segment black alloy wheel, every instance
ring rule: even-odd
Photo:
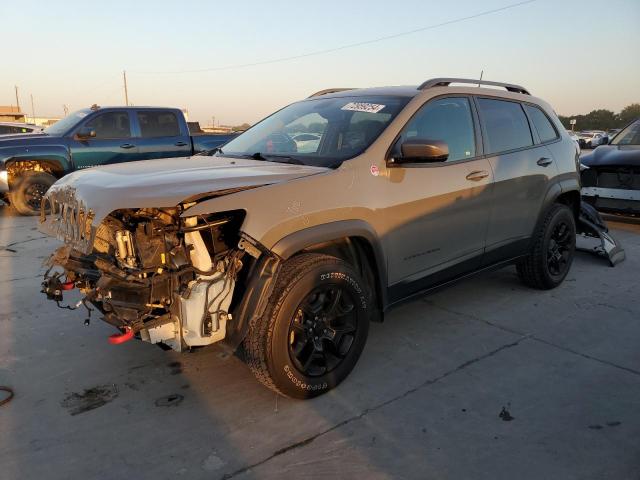
[[[289,354],[292,361],[298,370],[305,375],[312,377],[323,375],[330,372],[340,365],[349,352],[353,344],[357,327],[357,319],[354,308],[354,302],[349,292],[338,285],[325,285],[315,289],[301,302],[292,320],[289,330]]]
[[[570,265],[569,261],[571,257],[573,241],[572,236],[572,230],[566,222],[561,221],[556,223],[550,236],[547,248],[547,266],[550,274],[554,276],[560,276],[564,274]]]

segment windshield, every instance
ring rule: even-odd
[[[612,145],[640,145],[640,120],[636,120],[625,128],[619,133],[617,134],[611,142]]]
[[[91,110],[85,109],[70,113],[67,117],[60,120],[54,124],[44,129],[44,132],[50,135],[54,135],[55,136],[64,134],[78,123],[85,117],[86,117]]]
[[[299,102],[288,106],[268,117],[225,145],[217,155],[246,157],[317,166],[336,167],[343,161],[358,155],[370,146],[408,102],[411,98],[386,96],[352,96],[354,97],[320,98]]]

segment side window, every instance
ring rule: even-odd
[[[487,144],[485,147],[485,153],[492,154],[534,145],[528,121],[521,105],[517,102],[480,98],[479,97],[478,102],[481,119],[483,123],[487,139]]]
[[[524,106],[539,136],[542,143],[550,141],[558,138],[557,132],[549,119],[545,113],[537,107],[526,105]]]
[[[129,116],[127,112],[107,112],[97,116],[88,122],[85,126],[95,130],[97,139],[126,138],[132,137],[130,127]]]
[[[0,125],[0,134],[4,134],[11,133],[12,131],[12,127],[3,125]]]
[[[137,116],[141,131],[141,136],[144,138],[181,136],[180,128],[177,117],[173,112],[159,111],[137,111]]]
[[[470,104],[467,97],[449,97],[431,101],[422,107],[406,126],[401,137],[401,141],[407,139],[414,138],[444,141],[448,145],[449,153],[448,161],[454,161],[474,157],[476,154],[474,128]]]

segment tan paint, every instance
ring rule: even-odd
[[[380,238],[389,267],[389,284],[420,276],[444,266],[451,265],[482,252],[486,241],[497,246],[509,237],[517,237],[532,229],[533,215],[522,221],[522,208],[532,212],[539,207],[551,177],[559,173],[578,177],[571,159],[559,158],[552,169],[545,170],[526,159],[518,161],[525,178],[516,178],[503,157],[479,158],[412,167],[388,167],[387,150],[412,115],[430,99],[441,95],[479,94],[537,104],[553,116],[549,105],[533,96],[476,87],[435,87],[418,93],[370,147],[362,154],[345,162],[335,170],[242,160],[202,157],[196,160],[156,160],[97,169],[68,176],[60,182],[75,185],[82,198],[97,197],[100,202],[98,219],[118,208],[174,206],[184,199],[195,194],[263,182],[265,186],[203,201],[188,209],[183,216],[239,209],[247,211],[241,230],[270,249],[286,235],[311,227],[335,221],[356,219],[366,221]],[[486,176],[478,181],[468,180],[468,175],[482,171]],[[561,143],[573,143],[560,125]],[[118,175],[124,183],[118,185],[113,176]],[[493,196],[495,190],[499,193],[497,205]],[[178,161],[183,164],[183,168],[174,168]],[[335,95],[350,96],[353,91]],[[175,189],[171,177],[177,177]]]

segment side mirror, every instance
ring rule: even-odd
[[[80,129],[76,134],[77,139],[78,139],[82,140],[96,137],[96,131],[90,127],[84,127],[80,128]]]
[[[446,161],[449,155],[449,151],[447,143],[439,140],[417,139],[410,139],[402,143],[400,147],[401,156],[394,159],[394,163],[419,163],[442,162]]]

